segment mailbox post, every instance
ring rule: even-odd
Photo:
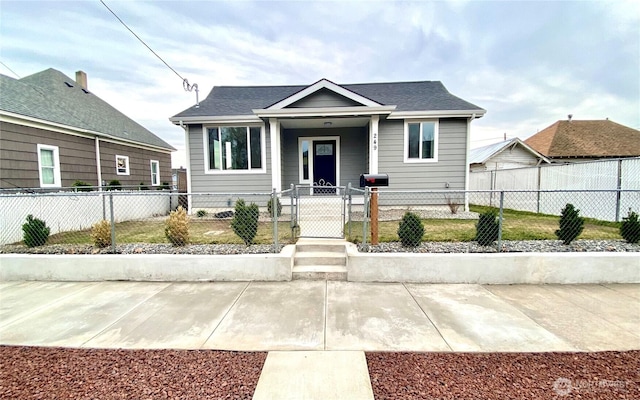
[[[370,187],[372,195],[371,196],[370,206],[371,212],[371,245],[377,245],[379,241],[378,226],[378,196],[377,187],[384,187],[388,186],[389,180],[387,174],[362,174],[360,177],[360,187]]]

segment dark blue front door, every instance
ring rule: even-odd
[[[313,141],[313,186],[336,186],[336,140],[324,140],[322,141]],[[324,194],[335,193],[335,188],[314,188],[314,194]]]

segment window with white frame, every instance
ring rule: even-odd
[[[263,129],[259,126],[220,126],[206,128],[205,146],[207,150],[206,169],[208,172],[219,171],[238,171],[265,172],[264,165],[265,150],[264,135]]]
[[[159,165],[159,161],[155,160],[150,160],[151,178],[151,182],[152,186],[156,186],[160,185],[160,174],[159,169],[160,169]]]
[[[405,162],[428,162],[437,161],[438,155],[438,121],[427,121],[405,122]]]
[[[59,157],[59,148],[55,146],[39,144],[37,146],[39,173],[40,187],[61,187],[61,179]]]
[[[116,171],[117,175],[130,175],[129,162],[129,157],[127,156],[115,155],[116,161]]]

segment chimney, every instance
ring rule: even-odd
[[[568,121],[571,122],[573,115],[572,114],[568,114]]]
[[[82,89],[88,90],[87,78],[87,74],[83,71],[77,71],[76,74],[76,83],[81,86]]]

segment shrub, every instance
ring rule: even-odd
[[[50,233],[50,228],[46,226],[46,223],[42,220],[35,218],[31,214],[26,217],[26,223],[22,225],[23,235],[23,241],[26,246],[31,247],[41,246],[46,243]]]
[[[267,209],[270,217],[274,216],[273,215],[273,203],[276,203],[276,217],[280,217],[281,215],[282,209],[282,205],[279,199],[280,198],[271,198],[267,204]]]
[[[484,213],[480,214],[478,222],[476,226],[476,236],[475,240],[482,246],[490,246],[493,242],[497,240],[499,235],[499,223],[497,220],[497,216],[495,210],[491,210]]]
[[[623,218],[620,228],[620,234],[627,242],[632,243],[638,243],[640,240],[640,222],[638,218],[638,214],[629,210],[629,213],[627,217]]]
[[[235,206],[235,212],[234,217],[231,223],[231,226],[233,230],[244,242],[247,246],[253,243],[253,241],[257,233],[258,220],[259,214],[259,209],[257,205],[252,203],[248,207],[245,203],[243,199],[238,199]]]
[[[105,220],[101,220],[92,226],[91,237],[95,246],[99,248],[105,248],[111,246],[111,225],[109,221]]]
[[[76,191],[80,191],[85,192],[91,191],[92,189],[90,184],[86,182],[78,180],[77,180],[71,185],[74,187],[76,187]]]
[[[139,186],[139,190],[149,190],[149,187],[144,184],[144,182],[140,182]]]
[[[403,246],[408,247],[416,247],[421,243],[424,232],[424,225],[417,214],[410,212],[406,212],[399,224],[397,233]]]
[[[555,231],[556,236],[561,240],[562,240],[564,245],[568,245],[582,233],[585,218],[579,217],[579,211],[571,204],[567,204],[562,210],[559,222],[559,229]]]
[[[162,182],[162,183],[158,189],[159,190],[170,190],[171,188],[168,182]]]
[[[165,237],[175,246],[183,246],[189,243],[189,219],[185,209],[180,206],[176,210],[171,212],[165,223]]]
[[[119,190],[121,186],[121,184],[119,180],[111,180],[108,184],[106,188],[106,190]]]
[[[207,211],[205,210],[198,210],[196,214],[198,218],[201,218],[206,216],[207,215]]]

